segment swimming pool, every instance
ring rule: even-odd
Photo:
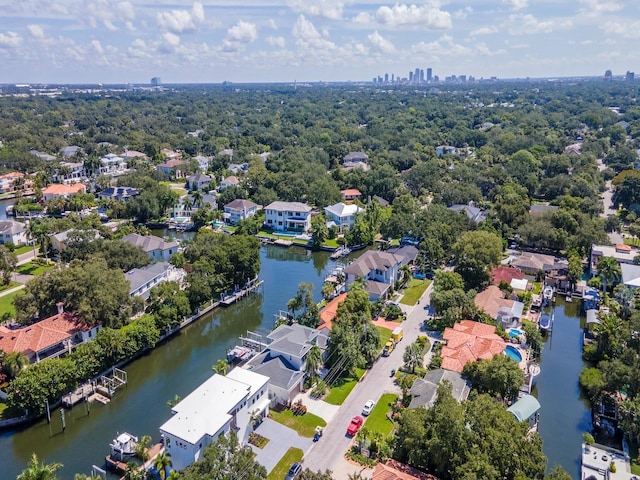
[[[512,338],[517,337],[523,335],[523,333],[521,330],[514,328],[513,328],[509,330],[509,337]]]
[[[511,345],[507,345],[506,349],[505,349],[504,353],[512,359],[519,363],[522,361],[522,356],[519,350],[515,347]]]

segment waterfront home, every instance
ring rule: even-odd
[[[87,174],[83,162],[60,162],[59,166],[50,177],[52,182],[68,184],[72,182],[77,182],[87,178]]]
[[[511,265],[526,274],[535,275],[541,271],[548,275],[552,275],[553,276],[566,274],[568,269],[568,261],[565,259],[556,257],[552,255],[530,252],[522,252],[519,256],[512,259],[511,261]]]
[[[304,203],[296,202],[291,202],[275,201],[265,207],[266,216],[265,219],[265,225],[275,231],[287,231],[303,233],[309,230],[311,226],[311,217],[312,207]]]
[[[494,267],[490,273],[491,283],[498,286],[503,282],[508,285],[510,285],[514,279],[517,280],[522,280],[525,278],[525,274],[517,268],[510,266],[498,266]]]
[[[82,238],[90,238],[94,240],[102,237],[97,230],[84,231],[76,229],[69,229],[64,231],[49,235],[52,250],[56,251],[59,253],[63,252],[65,249],[69,240],[76,236],[77,238],[82,235]]]
[[[220,436],[235,431],[241,443],[245,443],[252,428],[252,414],[268,415],[269,406],[269,378],[256,372],[240,368],[234,368],[226,376],[215,374],[199,386],[171,409],[173,416],[160,427],[160,431],[166,451],[171,455],[172,468],[177,471],[183,470],[200,458],[204,449],[210,444],[218,440]]]
[[[177,178],[182,178],[184,175],[184,169],[190,164],[187,162],[176,158],[174,159],[170,159],[163,163],[156,165],[155,169],[163,173],[172,179]]]
[[[305,376],[306,359],[309,352],[315,344],[320,348],[324,356],[328,342],[328,336],[326,331],[321,331],[297,324],[281,325],[269,334],[266,338],[271,342],[261,353],[250,360],[245,367],[252,371],[269,377],[270,396],[272,405],[280,404],[285,405],[292,401],[301,390]]]
[[[236,199],[224,205],[224,212],[223,217],[226,223],[233,225],[237,225],[242,220],[250,218],[256,214],[260,207],[260,206],[246,199]]]
[[[201,173],[197,173],[188,177],[187,178],[187,185],[188,189],[192,191],[197,190],[201,190],[207,188],[211,184],[212,178],[208,175],[206,175]]]
[[[207,205],[213,210],[217,209],[217,203],[216,196],[212,193],[205,193],[198,204],[193,194],[182,195],[179,199],[178,204],[174,206],[171,216],[174,220],[179,221],[184,220],[184,218],[191,219],[192,214],[204,206]]]
[[[26,177],[22,172],[11,172],[0,176],[0,193],[4,193],[11,192],[15,190],[15,181]],[[31,188],[26,186],[26,182],[27,184],[26,178],[24,188]],[[29,182],[31,184],[33,183],[30,180]]]
[[[508,412],[512,413],[519,422],[523,422],[527,421],[529,423],[529,427],[532,428],[536,426],[538,422],[537,412],[540,410],[541,406],[538,400],[532,395],[527,394],[523,396],[509,407],[507,409]]]
[[[12,220],[2,220],[0,223],[0,244],[5,244],[10,243],[17,245],[26,244],[28,240],[26,228],[25,224]]]
[[[347,294],[343,292],[336,297],[329,301],[322,309],[319,313],[320,317],[320,323],[317,327],[318,330],[322,330],[326,329],[329,332],[332,328],[332,322],[335,318],[337,314],[337,310],[340,304],[346,300]]]
[[[626,264],[634,264],[634,259],[640,255],[640,249],[624,244],[617,244],[613,246],[605,245],[592,245],[590,260],[590,271],[592,276],[597,276],[597,265],[601,258],[606,257],[614,258],[619,265]]]
[[[388,253],[392,253],[396,255],[400,256],[404,258],[403,265],[415,265],[419,252],[418,248],[413,245],[406,244],[399,247],[393,247],[386,250]]]
[[[415,409],[421,407],[429,408],[434,404],[437,399],[437,390],[439,385],[444,381],[449,382],[452,387],[452,395],[459,403],[467,399],[471,389],[470,383],[462,377],[460,373],[440,368],[427,372],[423,378],[417,378],[410,389],[411,401],[408,407],[410,409]]]
[[[362,194],[358,189],[354,188],[353,189],[349,189],[341,190],[341,193],[346,204],[347,203],[352,203],[353,201],[361,199],[362,195]]]
[[[60,302],[57,305],[58,310],[57,314],[30,325],[15,328],[5,325],[0,326],[0,349],[6,353],[19,352],[26,356],[32,364],[45,359],[57,357],[70,351],[78,345],[86,341],[93,339],[100,328],[99,326],[88,326],[82,323],[76,313],[64,312],[64,303]]]
[[[463,320],[454,324],[453,328],[446,327],[442,337],[445,342],[441,351],[442,361],[441,368],[461,373],[466,364],[482,359],[490,359],[504,351],[506,347],[506,343],[500,336],[495,333],[497,327],[468,320]]]
[[[174,281],[180,284],[184,279],[187,273],[181,268],[177,268],[167,262],[160,262],[138,268],[135,268],[125,273],[125,278],[130,284],[129,296],[138,296],[142,298],[146,301],[149,298],[151,289],[156,286],[167,281]]]
[[[223,191],[227,189],[228,188],[235,188],[239,187],[239,181],[237,177],[235,176],[228,176],[230,177],[223,178],[218,189],[219,191]]]
[[[342,233],[352,229],[355,223],[356,216],[364,211],[362,208],[354,204],[347,204],[340,202],[324,208],[324,210],[328,228],[336,227],[340,233]]]
[[[640,287],[640,265],[624,263],[620,265],[621,269],[621,283],[627,287],[636,289]]]
[[[62,197],[66,198],[79,192],[86,193],[86,186],[81,183],[76,183],[71,185],[55,184],[50,185],[42,190],[43,198],[45,202],[55,198]]]
[[[113,187],[113,186],[105,189],[100,192],[98,196],[102,200],[111,200],[127,202],[136,196],[140,194],[139,190],[135,188],[131,187],[127,187],[121,186]]]
[[[475,202],[469,202],[469,204],[456,204],[452,205],[448,208],[458,213],[464,212],[467,217],[471,222],[478,223],[483,222],[486,218],[486,212],[475,205]]]
[[[168,261],[172,255],[176,253],[178,249],[178,243],[174,241],[166,241],[159,237],[148,235],[150,236],[145,236],[135,233],[131,233],[122,238],[122,241],[126,242],[132,245],[140,247],[146,253],[155,261]]]
[[[81,148],[78,146],[72,145],[74,146],[66,146],[62,148],[61,147],[60,153],[63,157],[68,158],[73,156],[77,154],[81,154],[82,152]]]
[[[386,298],[393,286],[401,278],[400,268],[406,261],[404,256],[392,253],[374,250],[369,250],[362,255],[344,269],[346,276],[346,281],[347,289],[358,277],[362,277],[366,282],[365,290],[369,293],[370,300],[375,301]]]
[[[488,314],[492,319],[496,320],[505,328],[518,325],[522,316],[524,309],[524,303],[514,300],[505,298],[503,291],[495,285],[491,285],[476,295],[474,302],[478,309]]]
[[[127,172],[128,168],[125,158],[119,156],[112,153],[110,153],[101,158],[100,157],[100,161],[99,174],[111,175],[116,176],[121,175]]]

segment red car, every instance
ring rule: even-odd
[[[361,427],[363,423],[363,417],[362,417],[358,415],[353,417],[347,429],[347,435],[352,436],[353,436],[358,432]]]

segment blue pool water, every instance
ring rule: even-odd
[[[523,335],[523,333],[522,331],[518,329],[513,328],[509,330],[509,336],[512,338]]]
[[[515,347],[511,345],[507,345],[507,346],[504,352],[505,354],[514,360],[518,363],[522,361],[522,356],[518,349]]]

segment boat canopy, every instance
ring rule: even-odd
[[[600,322],[598,318],[598,310],[594,309],[589,309],[587,310],[586,311],[586,320],[587,324],[599,324]]]
[[[511,412],[515,416],[518,421],[522,422],[527,420],[535,414],[541,407],[540,403],[538,401],[534,396],[530,395],[524,395],[524,396],[508,408],[507,411]]]

